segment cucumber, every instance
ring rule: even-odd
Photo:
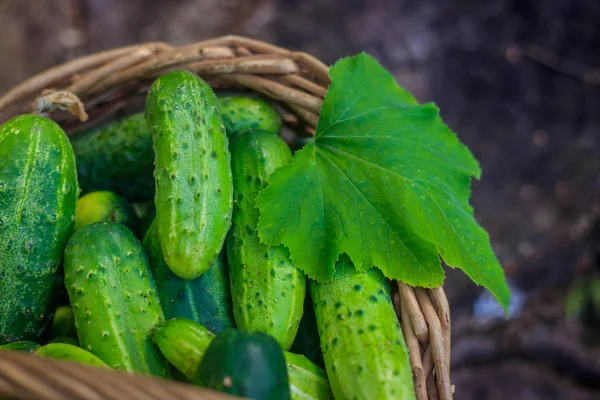
[[[173,365],[191,380],[194,376],[204,355],[215,335],[202,326],[184,318],[174,318],[160,323],[152,330],[152,339],[158,346],[163,354],[169,361]],[[324,400],[333,398],[325,371],[302,356],[283,351],[287,363],[291,396],[293,400],[300,400],[309,399]]]
[[[61,285],[59,266],[67,241],[72,231],[78,191],[75,162],[73,151],[63,130],[54,122],[49,119],[34,115],[24,115],[11,119],[0,127],[0,345],[21,340],[38,341],[51,321],[53,312],[56,307]]]
[[[0,351],[4,350],[11,351],[17,351],[29,353],[32,353],[41,346],[37,343],[29,341],[16,341],[18,342],[7,343],[9,344],[0,345]]]
[[[290,150],[281,138],[261,131],[257,131],[252,134],[237,135],[231,144],[233,180],[235,197],[232,228],[227,239],[227,250],[235,320],[238,328],[242,330],[263,332],[271,335],[277,339],[284,350],[289,349],[295,338],[303,312],[303,305],[306,289],[305,275],[291,264],[287,249],[282,246],[269,247],[260,241],[257,231],[259,212],[255,205],[256,196],[268,183],[268,179],[271,173],[291,160]]]
[[[319,335],[315,317],[314,308],[311,296],[307,293],[305,297],[303,316],[300,323],[296,337],[293,344],[290,349],[291,352],[304,355],[312,362],[323,368],[324,366],[324,362],[321,348]]]
[[[153,223],[145,236],[143,244],[150,259],[153,275],[158,288],[158,292],[165,318],[183,317],[200,324],[212,332],[217,333],[235,325],[233,316],[227,268],[223,254],[217,257],[209,269],[200,277],[190,280],[178,278],[169,268],[164,260],[155,223]]]
[[[290,393],[285,358],[279,345],[275,339],[269,335],[261,332],[245,332],[232,329],[223,332],[216,337],[208,347],[192,383],[196,385],[221,391],[227,393],[256,400],[290,400]]]
[[[66,337],[77,338],[77,334],[75,324],[72,308],[70,305],[62,305],[57,308],[54,314],[52,325],[51,333],[53,338]]]
[[[333,281],[322,283],[310,280],[309,287],[313,300],[326,369],[334,396],[337,400],[348,399],[415,399],[413,384],[412,373],[407,350],[397,317],[392,305],[389,286],[383,274],[377,268],[372,268],[366,272],[357,272],[348,257],[344,253],[336,264],[336,271]]]
[[[124,198],[113,192],[107,191],[96,191],[85,194],[78,199],[75,218],[75,230],[78,230],[88,225],[98,222],[111,222],[120,223],[126,226],[134,233],[138,232],[139,221],[132,205]]]
[[[302,355],[296,354],[289,352],[284,352],[285,359],[287,364],[291,396],[292,400],[334,400],[325,370],[321,368]]]
[[[87,131],[75,134],[71,137],[71,141],[77,161],[77,168],[79,181],[83,193],[98,191],[111,191],[123,196],[131,201],[142,201],[152,199],[156,190],[153,175],[154,152],[152,145],[152,135],[143,113],[138,113]]]
[[[62,343],[71,345],[79,347],[81,347],[79,342],[77,338],[66,336],[59,336],[53,338],[49,340],[46,344],[55,343]]]
[[[106,368],[110,368],[108,365],[95,355],[79,347],[63,343],[50,343],[52,344],[47,344],[37,349],[34,354],[41,356],[65,360],[98,367]]]
[[[259,97],[237,96],[229,96],[218,98],[218,106],[228,135],[230,139],[239,133],[253,129],[265,130],[275,135],[279,135],[281,130],[282,122],[281,118],[277,110],[273,106],[263,99]]]
[[[151,338],[158,347],[166,359],[176,368],[188,378],[192,379],[196,373],[201,360],[215,335],[204,327],[194,322],[184,318],[174,318],[162,322],[156,325],[151,334]]]
[[[161,376],[168,376],[168,364],[156,346],[149,338],[150,331],[156,324],[164,319],[157,293],[156,286],[141,244],[131,231],[123,225],[106,222],[100,222],[86,227],[76,232],[69,241],[65,254],[65,283],[73,309],[74,318],[81,347],[93,353],[110,366],[117,369]]]
[[[161,76],[152,85],[146,100],[146,116],[152,131],[156,162],[154,174],[156,185],[156,221],[161,245],[166,263],[177,276],[186,279],[194,279],[206,272],[220,252],[231,223],[233,193],[228,140],[216,104],[216,98],[211,88],[196,75],[185,71],[174,71]]]

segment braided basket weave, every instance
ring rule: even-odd
[[[163,43],[147,43],[106,51],[71,61],[34,76],[0,97],[0,124],[20,113],[32,112],[32,105],[37,112],[47,113],[70,134],[112,118],[118,113],[128,113],[135,102],[143,99],[153,79],[168,71],[182,69],[196,73],[216,89],[242,89],[257,92],[278,102],[285,122],[303,135],[314,135],[321,106],[330,80],[327,66],[307,53],[295,52],[256,40],[235,36],[226,36],[179,47]],[[225,399],[233,397],[174,382],[93,368],[29,355],[0,351],[0,398],[64,400],[119,399]],[[409,351],[417,399],[452,399],[454,389],[450,382],[450,311],[443,288],[428,289],[414,288],[398,281],[394,302]]]

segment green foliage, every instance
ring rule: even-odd
[[[474,281],[488,288],[506,309],[510,296],[502,270],[492,250],[487,233],[475,220],[469,202],[471,177],[479,178],[481,172],[477,161],[440,118],[438,108],[432,104],[419,104],[411,94],[397,85],[392,75],[369,56],[362,54],[354,57],[342,59],[331,68],[330,75],[332,80],[323,105],[315,139],[294,155],[293,162],[277,170],[271,177],[270,185],[259,195],[257,202],[261,215],[258,227],[262,241],[271,246],[282,244],[288,247],[294,264],[315,280],[327,281],[333,278],[335,263],[341,253],[348,253],[359,272],[377,266],[388,278],[401,280],[409,284],[430,287],[442,285],[444,278],[440,257],[450,266],[460,268]]]

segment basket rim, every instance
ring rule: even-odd
[[[258,40],[240,36],[228,35],[185,45],[175,46],[162,42],[151,42],[122,47],[85,56],[51,68],[24,81],[0,97],[0,123],[19,113],[30,111],[32,99],[35,106],[45,96],[53,93],[49,89],[73,95],[81,104],[82,113],[75,111],[78,119],[66,114],[53,119],[65,126],[81,127],[87,118],[83,114],[89,114],[88,124],[99,121],[122,109],[132,97],[142,95],[148,90],[148,83],[162,73],[176,69],[186,69],[198,74],[214,87],[231,87],[248,89],[264,95],[281,104],[295,123],[304,127],[306,135],[314,135],[321,107],[329,84],[329,67],[313,56],[303,52],[296,52]],[[454,389],[450,381],[450,350],[451,322],[448,301],[442,287],[429,289],[417,288],[398,282],[398,294],[394,304],[408,348],[417,400],[424,400],[429,398],[452,399]],[[0,383],[0,395],[14,395],[18,392],[4,392]],[[57,101],[57,109],[70,107]],[[6,356],[0,352],[0,367]],[[21,359],[12,357],[11,362],[19,363]],[[88,397],[72,397],[84,399]]]

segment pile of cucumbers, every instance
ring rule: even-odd
[[[96,366],[169,378],[253,399],[413,399],[414,392],[407,350],[391,300],[389,283],[377,268],[357,273],[347,255],[339,257],[334,281],[322,283],[307,279],[293,264],[285,247],[262,244],[257,232],[259,213],[254,202],[274,171],[292,160],[292,152],[280,136],[282,122],[275,107],[256,96],[216,96],[210,86],[190,71],[174,71],[156,78],[148,94],[144,111],[68,138],[59,125],[47,118],[32,114],[17,116],[0,126],[0,350],[17,350]]]

